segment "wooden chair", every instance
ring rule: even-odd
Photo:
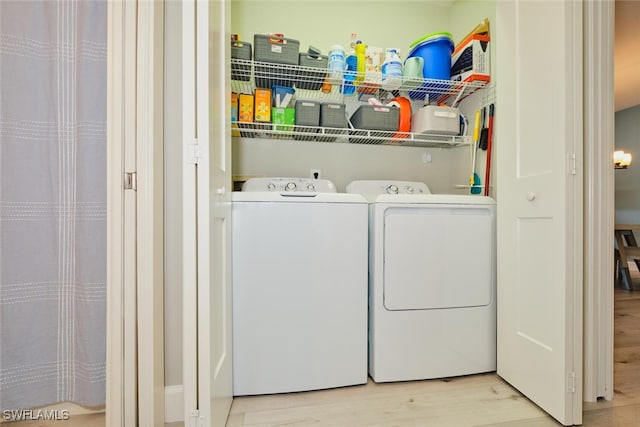
[[[616,264],[616,277],[618,280],[622,279],[622,287],[627,290],[633,290],[631,277],[629,272],[628,263],[629,259],[633,259],[639,270],[640,268],[640,247],[638,247],[634,236],[632,230],[619,230],[617,229],[615,233],[616,241],[618,247],[615,252]]]

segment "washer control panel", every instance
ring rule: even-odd
[[[347,193],[355,193],[367,195],[374,195],[389,194],[393,195],[410,194],[432,194],[426,184],[421,182],[407,181],[381,180],[361,180],[359,181],[354,181],[348,184],[346,190]]]
[[[242,187],[242,191],[250,191],[254,192],[259,191],[277,192],[284,193],[306,192],[323,193],[336,193],[337,189],[331,181],[324,179],[277,177],[272,178],[252,178],[246,181]]]

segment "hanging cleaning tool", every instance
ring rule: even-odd
[[[357,72],[354,84],[358,85],[364,81],[366,69],[366,50],[367,46],[360,40],[357,40],[355,46],[355,54],[357,58]]]
[[[481,112],[479,108],[475,115],[475,119],[473,139],[472,152],[472,168],[469,181],[470,189],[471,194],[478,194],[481,192],[479,175],[475,172],[476,166],[477,153],[478,145],[480,134],[480,128]]]
[[[484,151],[488,150],[487,149],[488,131],[488,123],[487,112],[488,108],[483,106],[482,111],[482,116],[481,125],[480,138],[478,144],[478,148]]]
[[[487,140],[487,148],[486,165],[484,195],[487,196],[489,195],[489,187],[491,159],[492,141],[493,126],[494,114],[494,104],[489,105],[489,120]]]

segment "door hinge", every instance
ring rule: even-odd
[[[189,164],[198,164],[200,160],[202,155],[201,148],[197,139],[195,139],[190,143],[186,143],[185,146],[185,157],[184,155],[185,161]]]
[[[137,173],[135,172],[126,172],[124,175],[124,189],[127,190],[131,190],[136,191],[137,189]]]
[[[567,377],[567,392],[571,393],[575,393],[576,389],[576,377],[575,372],[568,372]]]
[[[569,172],[572,176],[577,174],[577,157],[575,153],[573,153],[569,155]]]

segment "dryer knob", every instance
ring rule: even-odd
[[[414,191],[413,187],[409,186],[406,186],[405,188],[407,193],[409,194],[413,194],[414,192]]]
[[[267,189],[270,191],[274,191],[276,189],[276,185],[274,183],[270,183],[267,185]]]
[[[294,182],[288,182],[285,187],[285,190],[288,191],[295,191],[297,186],[296,185]]]
[[[307,185],[307,191],[311,191],[311,192],[315,191],[315,185],[311,183]]]
[[[398,190],[399,190],[397,186],[392,184],[387,187],[386,192],[389,194],[398,194]]]

